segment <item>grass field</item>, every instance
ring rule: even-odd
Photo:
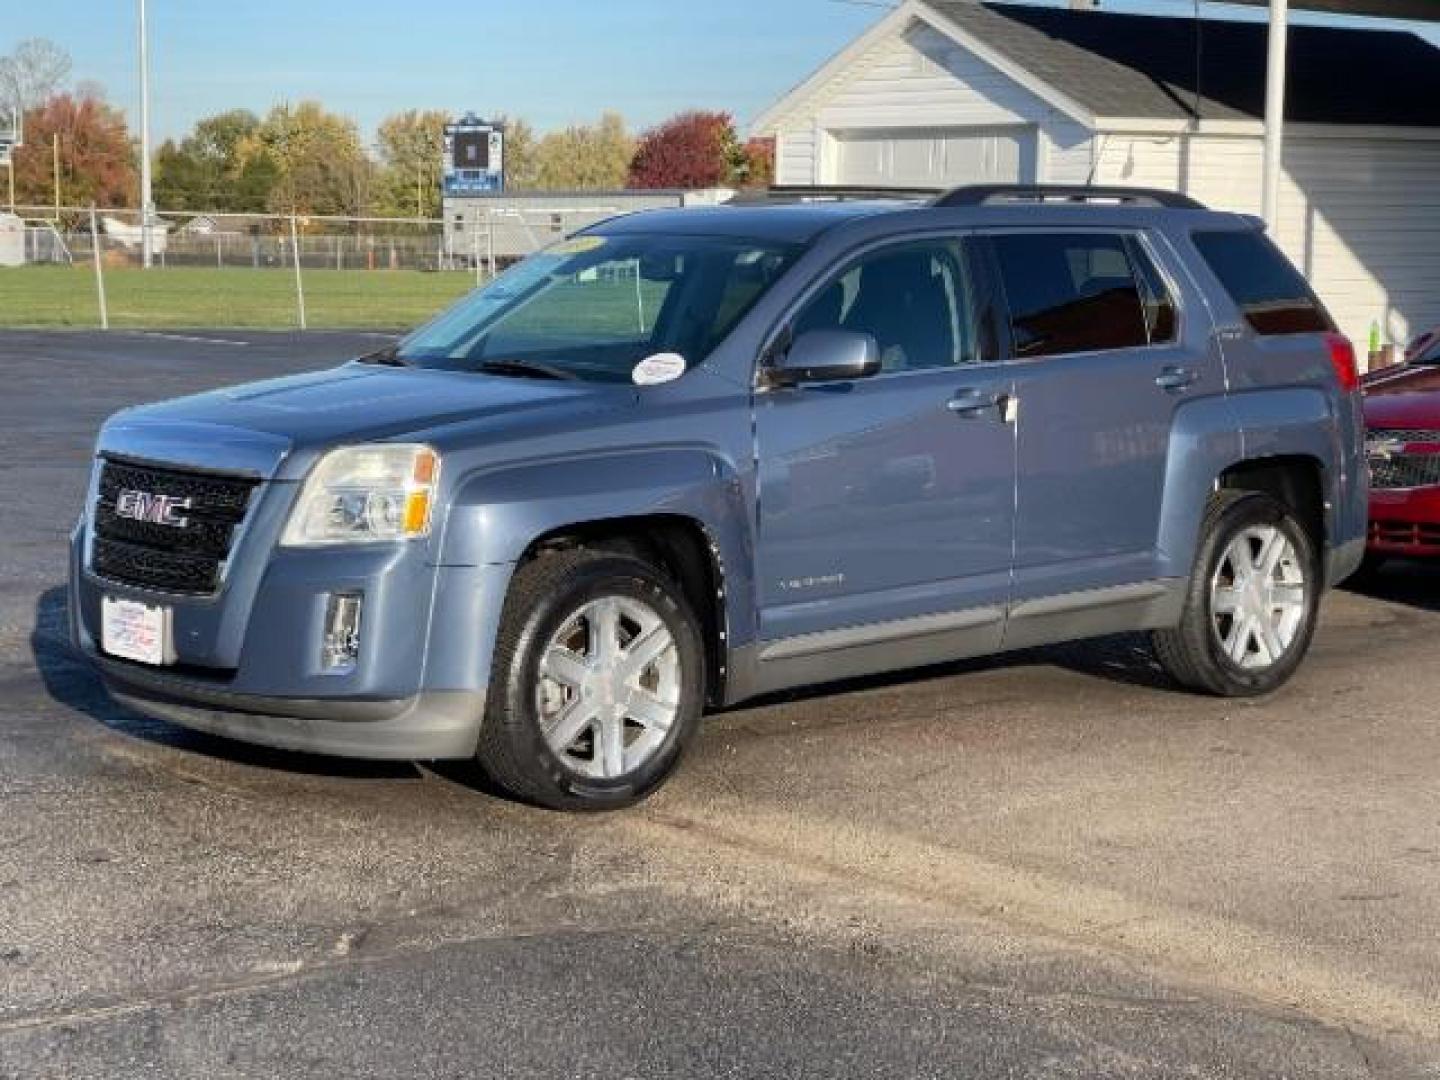
[[[110,325],[115,328],[241,328],[284,329],[298,326],[294,275],[285,270],[175,268],[148,271],[125,268],[105,270]],[[402,329],[417,325],[473,287],[474,276],[460,272],[306,270],[303,279],[309,328],[321,329]],[[44,266],[0,269],[0,327],[19,328],[56,327],[95,328],[100,322],[93,268]]]

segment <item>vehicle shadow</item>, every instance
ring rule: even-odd
[[[1397,559],[1386,563],[1377,570],[1362,577],[1353,578],[1341,586],[1348,591],[1374,599],[1404,605],[1431,612],[1440,612],[1440,564],[1427,562]]]
[[[800,688],[769,695],[745,706],[804,701],[849,692],[898,686],[963,675],[1041,666],[1050,666],[1102,681],[1161,692],[1183,694],[1188,692],[1166,674],[1154,657],[1146,633],[1127,633],[910,669],[906,669]]]
[[[56,586],[42,593],[36,603],[30,643],[34,665],[51,699],[86,716],[119,735],[170,748],[273,771],[347,779],[422,779],[424,774],[415,764],[354,760],[270,749],[198,732],[133,712],[113,700],[89,665],[73,651],[69,643],[66,589]]]

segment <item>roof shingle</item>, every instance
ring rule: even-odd
[[[1129,118],[1236,120],[1263,118],[1267,33],[1265,23],[1126,14],[968,0],[929,0],[930,8],[1100,117]],[[1287,68],[1289,80],[1286,115],[1290,122],[1360,125],[1440,127],[1440,52],[1416,33],[1292,24]]]

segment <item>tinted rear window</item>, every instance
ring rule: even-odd
[[[1262,336],[1329,332],[1334,326],[1323,306],[1300,274],[1263,233],[1253,230],[1197,232],[1193,237],[1195,245],[1253,329]]]
[[[1098,233],[1016,233],[991,236],[1010,308],[1015,355],[1028,358],[1142,347],[1151,341],[1147,314],[1123,235]]]

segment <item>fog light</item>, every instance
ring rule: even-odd
[[[322,668],[326,673],[344,673],[354,669],[358,660],[360,641],[360,628],[363,599],[361,594],[331,594],[328,601],[321,660]]]

